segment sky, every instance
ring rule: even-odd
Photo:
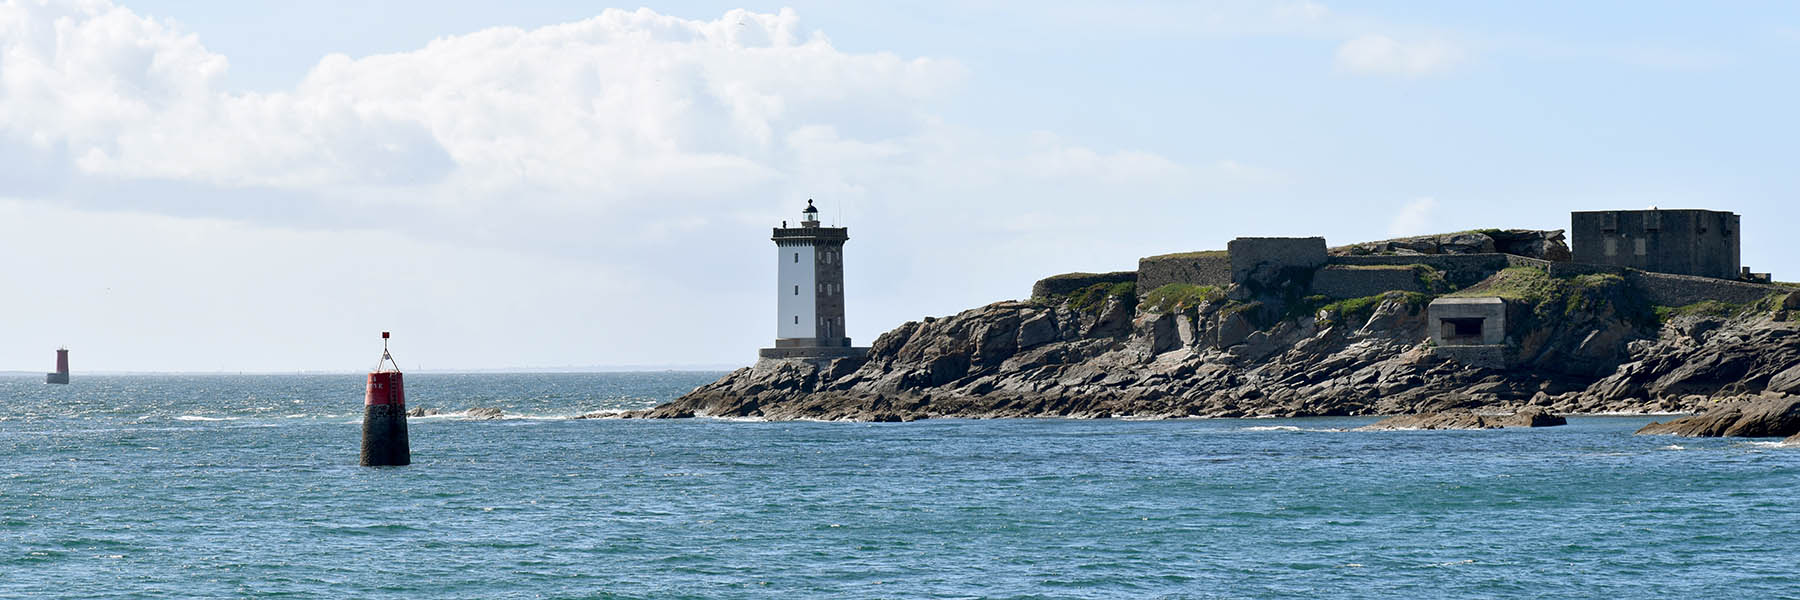
[[[1131,270],[1142,255],[1221,248],[1235,236],[1324,236],[1333,244],[1478,228],[1567,228],[1569,210],[1709,207],[1743,214],[1744,264],[1800,281],[1800,261],[1783,225],[1797,221],[1800,6],[1791,3],[1563,2],[800,2],[760,5],[703,1],[611,6],[589,1],[228,2],[193,0],[0,0],[0,273],[0,370],[48,371],[56,346],[69,346],[76,370],[213,372],[360,371],[375,366],[382,330],[394,331],[393,353],[408,370],[730,367],[748,364],[775,336],[775,262],[769,230],[815,200],[829,223],[850,227],[845,256],[848,331],[860,346],[901,323],[1027,296],[1032,281],[1058,272]]]

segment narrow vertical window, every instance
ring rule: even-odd
[[[794,295],[799,295],[799,289],[797,285],[795,285],[794,288]]]
[[[798,252],[794,253],[793,258],[794,263],[798,263]]]
[[[797,325],[798,325],[799,321],[798,322],[798,317],[796,314],[794,317],[794,324]]]

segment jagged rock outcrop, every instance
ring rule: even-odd
[[[1463,411],[1397,415],[1357,429],[1362,431],[1417,430],[1478,430],[1517,427],[1526,428],[1560,426],[1568,423],[1565,418],[1534,407],[1524,409],[1509,415],[1489,415]]]
[[[1602,404],[1636,404],[1653,406],[1652,410],[1678,411],[1709,404],[1708,399],[1765,393],[1800,394],[1800,322],[1785,320],[1785,315],[1760,312],[1732,317],[1689,315],[1674,318],[1659,330],[1657,337],[1628,343],[1630,360],[1583,392],[1583,402]]]
[[[1503,297],[1507,303],[1509,369],[1473,367],[1439,357],[1429,343],[1425,295],[1401,292],[1328,303],[1304,294],[1304,275],[1280,272],[1213,294],[1194,295],[1185,306],[1142,306],[1130,283],[1098,284],[1066,296],[996,303],[950,316],[906,323],[876,338],[867,357],[827,361],[763,360],[655,409],[623,413],[623,417],[680,418],[698,416],[877,421],[904,421],[936,417],[1267,417],[1361,415],[1445,412],[1592,414],[1697,411],[1719,397],[1767,392],[1800,394],[1800,322],[1800,293],[1738,310],[1658,313],[1618,275],[1600,274],[1555,278],[1535,269],[1508,269],[1462,293]]]
[[[1113,297],[1093,311],[1027,302],[1001,302],[943,319],[907,323],[874,341],[868,359],[841,359],[825,363],[768,360],[732,373],[669,404],[626,417],[686,417],[699,415],[785,419],[907,420],[944,416],[973,417],[1224,417],[1392,414],[1475,408],[1513,410],[1578,396],[1592,380],[1550,370],[1507,371],[1469,367],[1435,357],[1426,343],[1424,307],[1412,295],[1392,294],[1356,312],[1328,308],[1259,325],[1252,316],[1259,304],[1223,300],[1170,312],[1136,311],[1134,297]]]
[[[1669,421],[1649,424],[1638,430],[1636,434],[1665,434],[1692,437],[1777,437],[1800,436],[1800,397],[1778,395],[1774,397],[1745,398],[1728,401],[1703,413]]]
[[[1492,229],[1454,233],[1411,237],[1356,244],[1333,248],[1329,251],[1335,255],[1424,254],[1468,254],[1501,253],[1564,263],[1572,258],[1563,230],[1536,230],[1514,229],[1503,230]]]
[[[469,419],[480,420],[492,420],[504,418],[504,413],[502,409],[491,407],[475,407],[464,411],[463,416]]]

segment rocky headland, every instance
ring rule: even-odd
[[[622,415],[663,419],[700,416],[900,422],[935,417],[998,418],[1005,417],[1138,418],[1390,415],[1443,412],[1460,415],[1521,413],[1526,424],[1547,423],[1551,414],[1698,412],[1718,404],[1720,397],[1800,394],[1800,296],[1781,287],[1729,288],[1738,302],[1708,300],[1675,306],[1657,304],[1673,296],[1640,272],[1570,267],[1561,231],[1492,230],[1343,246],[1300,259],[1254,259],[1250,250],[1146,257],[1137,272],[1062,275],[1038,283],[1031,300],[998,302],[949,316],[905,323],[874,340],[866,357],[829,360],[762,360],[657,408]],[[1443,297],[1501,298],[1507,326],[1503,364],[1469,360],[1434,344],[1427,306]],[[1484,417],[1460,425],[1481,428],[1500,425],[1496,418]],[[1420,421],[1413,428],[1458,425],[1451,421]],[[1229,274],[1207,275],[1216,266]]]
[[[1637,434],[1664,434],[1691,437],[1787,437],[1789,442],[1800,441],[1800,399],[1778,394],[1771,397],[1742,398],[1723,401],[1701,413],[1665,422],[1652,423],[1639,429]]]

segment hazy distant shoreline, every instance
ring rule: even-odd
[[[477,369],[413,370],[405,371],[412,374],[445,375],[472,374],[564,374],[609,373],[725,373],[735,370],[739,366],[713,365],[677,365],[671,366],[579,367],[501,369]],[[87,376],[117,377],[122,376],[241,376],[320,375],[362,375],[367,371],[330,370],[313,371],[79,371],[74,374],[76,378]],[[44,371],[0,371],[0,377],[43,377]]]

